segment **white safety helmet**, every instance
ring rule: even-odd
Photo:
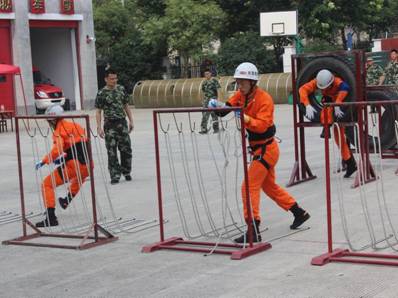
[[[330,86],[333,82],[334,80],[334,76],[329,70],[325,69],[319,71],[316,77],[317,85],[318,88],[321,89],[325,89]]]
[[[63,114],[64,113],[64,109],[60,105],[56,104],[50,106],[46,109],[45,114],[51,116],[58,116]]]
[[[235,79],[246,79],[256,81],[258,81],[258,72],[257,67],[253,64],[249,62],[246,62],[242,63],[236,68],[234,76]]]

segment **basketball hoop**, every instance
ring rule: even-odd
[[[260,35],[268,37],[277,36],[293,36],[297,35],[297,27],[298,27],[297,23],[298,19],[297,15],[297,11],[282,11],[278,12],[270,12],[260,13]]]

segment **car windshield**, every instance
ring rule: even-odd
[[[49,84],[51,82],[49,78],[48,78],[39,71],[33,71],[33,76],[34,84]]]

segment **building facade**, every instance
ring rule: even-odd
[[[92,0],[0,0],[0,64],[12,64],[20,67],[23,80],[28,109],[29,113],[33,113],[37,107],[37,103],[41,96],[45,97],[46,90],[55,90],[50,97],[59,96],[66,98],[72,109],[92,108],[97,89],[97,81],[95,43],[92,4]],[[18,81],[8,75],[0,77],[0,104],[7,109],[15,109],[19,111],[24,111],[24,104],[21,86]],[[39,93],[41,87],[45,93]],[[57,87],[63,93],[57,92]]]

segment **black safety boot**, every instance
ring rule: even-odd
[[[323,127],[321,134],[320,133],[320,138],[323,138],[324,140],[325,136],[325,130]],[[330,125],[329,127],[328,125],[329,138],[330,140],[331,136]]]
[[[304,222],[308,220],[310,217],[309,213],[300,207],[299,207],[297,203],[296,203],[288,210],[292,212],[294,216],[294,220],[292,224],[290,225],[290,229],[296,229],[301,226]]]
[[[58,226],[58,221],[56,216],[55,215],[55,208],[48,208],[47,210],[46,217],[43,221],[36,223],[36,227],[45,227],[54,226]]]
[[[253,242],[261,242],[262,240],[259,227],[260,225],[260,221],[255,219],[254,224],[252,231],[252,236]],[[235,239],[234,240],[235,243],[248,243],[249,241],[249,237],[248,230],[246,233]]]
[[[346,160],[345,162],[347,166],[346,175],[345,173],[344,178],[349,178],[357,169],[357,165],[354,157],[352,156],[351,155],[350,159]]]
[[[127,181],[131,181],[132,180],[132,176],[130,174],[126,174],[128,175],[125,175],[125,180]]]
[[[72,200],[73,198],[71,194],[69,192],[68,195],[65,197],[59,197],[58,199],[60,206],[64,209],[66,209]]]

